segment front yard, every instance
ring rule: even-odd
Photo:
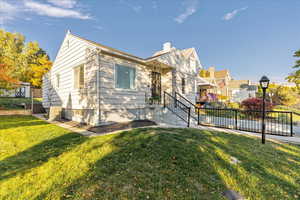
[[[180,129],[142,128],[111,135],[88,138],[29,116],[25,117],[8,117],[0,116],[0,199],[10,200],[27,199],[142,199],[224,199],[222,192],[228,188],[237,191],[249,199],[300,199],[300,147],[296,145],[280,144],[268,142],[263,147],[259,139],[219,132],[207,131],[202,131],[195,129]],[[231,160],[237,158],[240,162],[233,164]]]

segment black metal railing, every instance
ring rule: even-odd
[[[262,111],[252,110],[225,109],[209,108],[198,108],[197,115],[198,113],[198,125],[211,126],[225,128],[240,130],[245,131],[261,133],[262,127]],[[284,136],[293,136],[293,112],[275,111],[266,111],[265,125],[267,134],[277,135]]]
[[[245,131],[261,133],[262,131],[262,111],[258,110],[245,110],[221,108],[202,108],[196,105],[186,98],[179,93],[175,92],[175,96],[170,95],[169,93],[165,92],[164,95],[164,106],[171,110],[179,117],[188,123],[188,127],[190,124],[190,118],[194,119],[199,125],[216,127],[232,129]],[[266,134],[285,136],[293,136],[293,115],[296,113],[284,111],[266,111],[265,118],[265,128]]]
[[[191,109],[191,108],[180,101],[176,98],[174,97],[170,94],[164,91],[164,96],[163,94],[164,102],[164,107],[167,108],[181,119],[187,123],[187,127],[191,126],[190,125]]]
[[[197,120],[197,106],[185,97],[179,93],[177,92],[175,92],[175,98],[181,102],[182,103],[186,105],[186,106],[191,108],[190,116],[195,120]]]

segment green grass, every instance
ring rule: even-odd
[[[88,138],[32,117],[0,117],[0,199],[7,200],[52,199],[131,199],[224,199],[221,194],[226,188],[236,190],[248,199],[300,199],[300,147],[296,145],[280,144],[269,142],[265,145],[260,145],[260,140],[244,136],[212,131],[202,131],[194,129],[182,129],[142,128],[111,135]],[[230,163],[230,156],[236,157],[241,163],[234,165]]]
[[[31,98],[20,98],[4,97],[0,97],[0,109],[25,109],[19,105],[23,103],[30,104],[31,104]],[[34,103],[40,103],[42,102],[42,98],[34,98]]]

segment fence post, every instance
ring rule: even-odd
[[[235,129],[238,130],[238,110],[235,109]]]
[[[176,109],[177,105],[177,92],[175,92],[175,99],[174,103],[176,104],[174,106]]]
[[[188,123],[187,127],[190,127],[190,112],[191,108],[189,106],[188,109]]]
[[[197,123],[199,126],[200,124],[200,108],[197,107],[197,110],[196,108],[198,116]]]
[[[290,115],[290,133],[292,137],[293,135],[293,112],[291,112]]]

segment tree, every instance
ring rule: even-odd
[[[296,64],[292,67],[296,69],[296,70],[289,75],[286,79],[290,82],[291,82],[295,83],[299,91],[300,89],[300,59],[298,60],[296,60]],[[294,57],[299,58],[300,58],[300,50],[299,50],[295,52]]]
[[[271,83],[273,84],[270,84],[267,90],[267,94],[266,99],[271,103],[275,105],[282,105],[291,106],[297,103],[299,98],[297,93],[297,89],[295,87],[291,87],[283,86],[277,84]],[[257,97],[262,98],[263,94],[262,93],[262,89],[259,87],[257,94]]]
[[[284,86],[279,86],[275,92],[273,99],[274,103],[278,104],[279,105],[291,106],[296,104],[298,101],[298,95],[297,93],[293,88]]]
[[[38,42],[31,42],[25,43],[25,37],[18,33],[11,33],[0,29],[0,62],[1,66],[0,70],[5,73],[1,74],[0,79],[0,85],[5,88],[10,88],[14,84],[19,81],[28,82],[32,84],[33,86],[40,87],[42,83],[42,79],[43,75],[49,71],[52,65],[52,64],[47,54],[44,50],[40,48]]]

